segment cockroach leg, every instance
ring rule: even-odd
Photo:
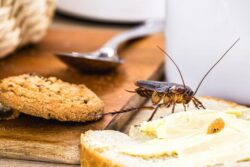
[[[168,109],[171,105],[171,102],[169,102],[166,106]]]
[[[160,107],[163,105],[162,103],[160,104],[158,104],[155,108],[151,115],[147,121],[151,121],[155,115],[157,111],[159,108]]]
[[[194,104],[197,109],[200,109],[196,101],[194,100],[196,99],[192,99],[193,104]]]
[[[204,105],[197,99],[197,100],[200,104],[200,106],[204,109],[206,109]]]
[[[198,102],[199,107],[204,108],[202,109],[206,109],[202,103],[202,102],[197,99],[198,98],[193,97],[193,98],[196,102],[197,104]]]
[[[174,113],[176,103],[174,102],[173,101],[172,113]]]
[[[184,111],[188,110],[187,109],[185,104],[183,102]]]

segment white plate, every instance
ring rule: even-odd
[[[66,14],[79,17],[96,20],[101,21],[108,21],[122,23],[134,23],[143,21],[147,19],[158,18],[164,18],[164,0],[72,0],[58,0],[57,6],[58,10]]]

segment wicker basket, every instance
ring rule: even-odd
[[[4,57],[8,54],[12,52],[17,48],[26,44],[30,43],[34,43],[40,40],[45,34],[48,27],[50,23],[54,12],[55,6],[55,0],[0,0],[0,58]]]

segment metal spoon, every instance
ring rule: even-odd
[[[114,69],[119,65],[123,63],[123,61],[117,54],[117,50],[120,44],[132,39],[134,39],[146,36],[151,34],[154,33],[162,31],[164,26],[164,22],[159,20],[155,21],[147,21],[143,24],[126,32],[120,34],[114,37],[106,43],[101,48],[96,51],[88,53],[81,53],[77,52],[67,53],[60,52],[62,53],[56,53],[56,56],[61,60],[68,65],[77,69],[81,71],[95,73],[100,72],[104,72],[109,71]]]

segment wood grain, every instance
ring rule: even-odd
[[[0,158],[0,167],[78,167],[81,165],[73,165],[69,164],[55,163],[46,162],[36,161],[22,160],[12,159],[4,158]]]
[[[124,91],[124,89],[134,89],[134,81],[141,79],[157,79],[162,73],[163,56],[156,47],[156,45],[163,46],[163,39],[162,34],[155,35],[130,44],[120,49],[120,55],[125,59],[125,64],[119,67],[115,72],[105,75],[92,75],[84,74],[69,68],[55,57],[53,53],[59,51],[73,51],[86,52],[94,50],[101,46],[107,40],[121,31],[114,30],[108,30],[85,28],[71,28],[52,28],[42,42],[34,46],[30,46],[17,52],[9,57],[0,61],[0,78],[26,73],[37,73],[46,76],[55,76],[65,81],[80,84],[84,84],[94,91],[105,103],[105,112],[109,111],[118,110],[124,107],[134,106],[135,107],[141,104],[145,100]],[[79,137],[82,132],[91,129],[121,128],[132,116],[131,114],[124,114],[117,116],[107,116],[100,121],[89,123],[64,123],[52,120],[46,120],[23,115],[18,119],[10,121],[4,121],[0,122],[0,156],[23,159],[57,162],[73,164],[79,164]]]

